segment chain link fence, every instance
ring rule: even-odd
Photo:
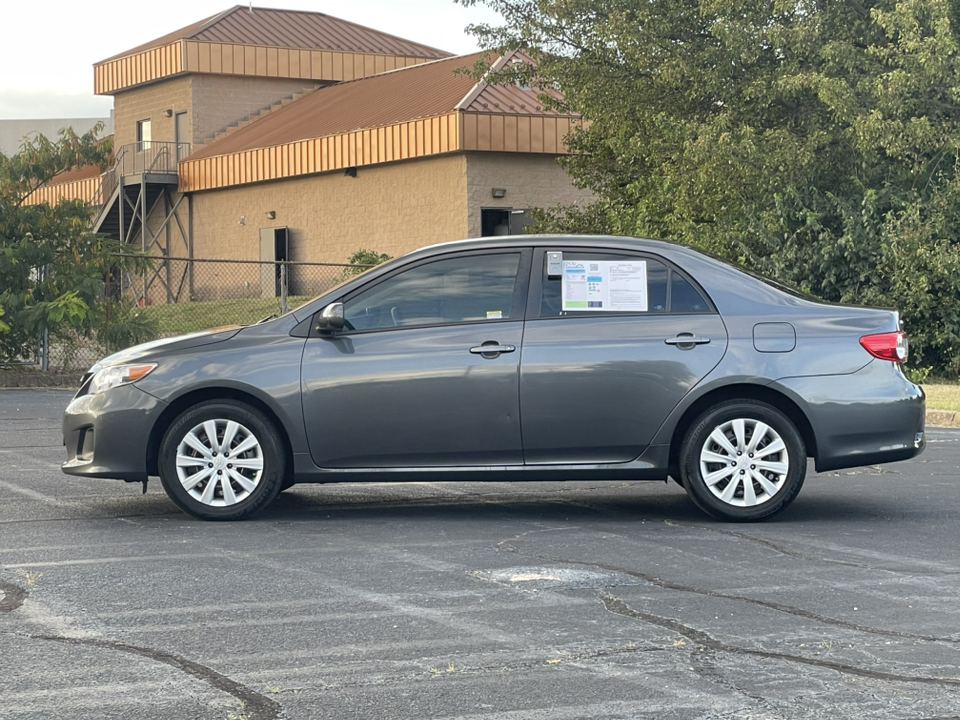
[[[40,354],[45,366],[54,371],[82,371],[107,354],[139,342],[231,325],[247,325],[286,312],[370,267],[365,265],[174,258],[156,259],[147,271],[135,273],[108,273],[99,328],[89,336],[54,336]]]

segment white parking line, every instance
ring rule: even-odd
[[[47,495],[15,484],[0,480],[0,487],[7,489],[51,506],[62,507],[68,504]]]

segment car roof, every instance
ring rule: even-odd
[[[680,249],[690,251],[688,246],[664,241],[624,236],[602,235],[545,234],[523,234],[519,235],[493,236],[444,242],[424,247],[410,253],[410,255],[425,254],[433,254],[442,249],[459,250],[467,250],[485,247],[522,247],[550,245],[560,247],[573,246],[618,247],[626,249],[644,249],[659,252]]]

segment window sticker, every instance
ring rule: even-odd
[[[648,312],[647,261],[564,261],[562,280],[562,311],[573,311]]]

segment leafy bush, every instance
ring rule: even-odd
[[[0,152],[0,308],[5,324],[0,336],[0,362],[28,356],[36,346],[38,336],[45,330],[56,336],[96,339],[98,328],[102,327],[107,272],[142,269],[149,260],[131,255],[121,258],[113,256],[122,248],[119,242],[91,232],[92,210],[80,201],[62,201],[55,205],[28,203],[31,194],[59,173],[80,166],[105,165],[110,149],[109,145],[96,138],[99,127],[81,137],[65,129],[55,143],[42,135],[24,142],[19,153],[8,157]]]
[[[392,256],[372,250],[360,249],[355,252],[348,258],[347,262],[352,265],[365,267],[346,268],[345,273],[346,277],[357,275],[365,271],[371,267],[381,264],[392,259]]]
[[[108,352],[114,351],[158,338],[161,333],[161,327],[157,318],[149,314],[131,300],[126,298],[121,301],[110,304],[109,311],[98,314],[95,330],[98,340]]]

